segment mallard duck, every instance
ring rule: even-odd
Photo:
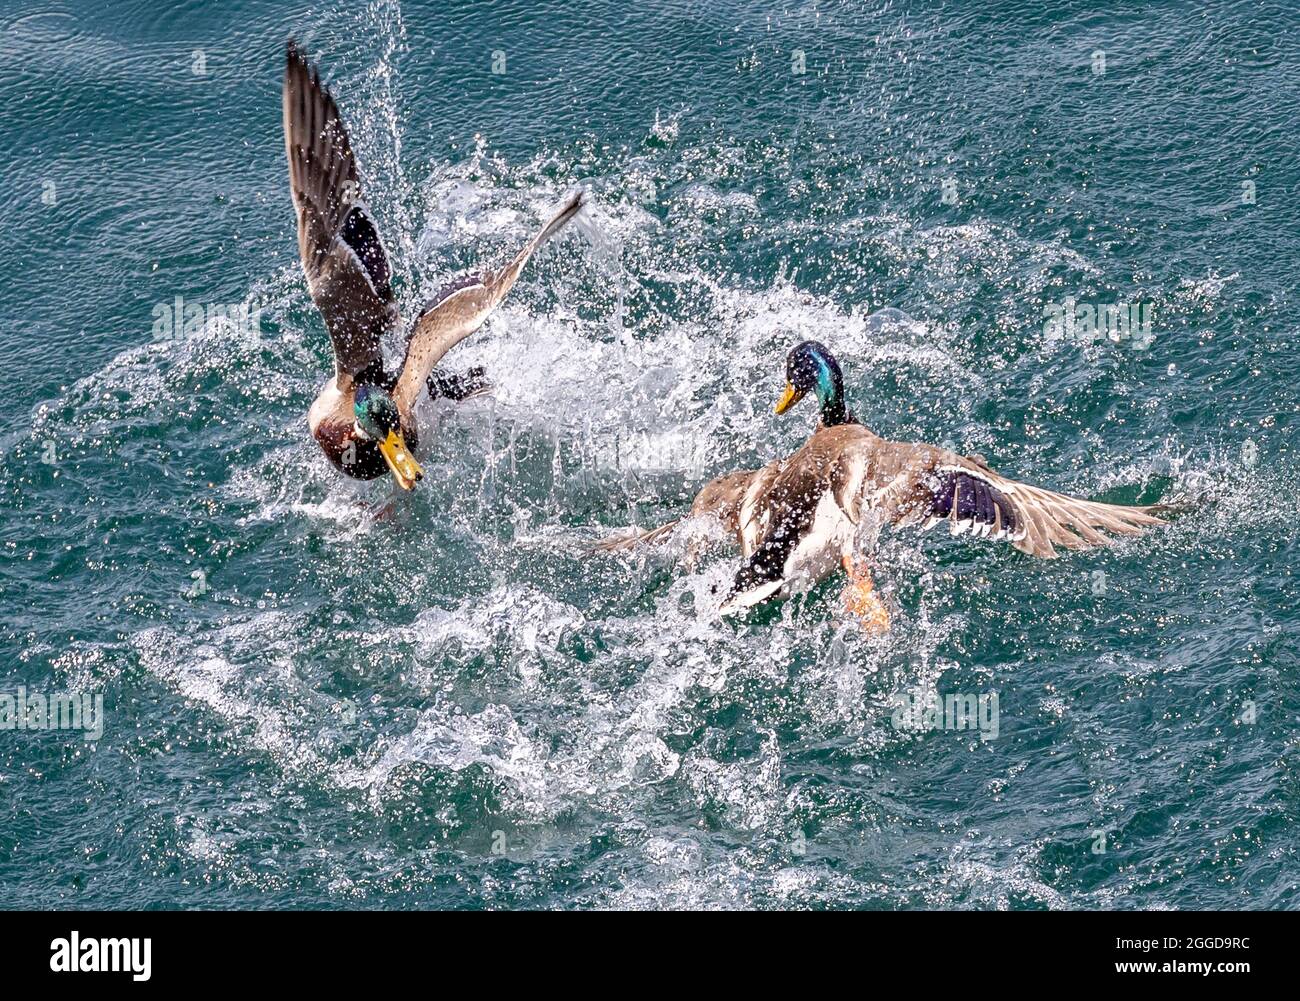
[[[462,277],[443,288],[421,311],[408,331],[405,358],[397,374],[386,371],[381,350],[382,337],[401,326],[387,253],[362,191],[356,160],[335,100],[292,39],[288,42],[283,87],[283,120],[292,197],[297,216],[300,256],[311,294],[329,330],[337,368],[309,410],[309,430],[334,465],[349,476],[367,481],[389,471],[400,487],[410,491],[423,474],[412,454],[419,440],[414,410],[425,392],[462,399],[486,387],[481,369],[459,376],[433,371],[449,349],[478,329],[512,287],[532,254],[577,214],[583,204],[583,192],[575,192],[505,268]]]
[[[845,403],[841,367],[828,349],[816,341],[797,344],[786,357],[787,384],[774,412],[784,414],[811,392],[820,404],[820,423],[798,452],[758,469],[730,473],[710,481],[696,497],[689,515],[715,517],[738,543],[744,559],[720,610],[724,616],[814,585],[842,568],[850,579],[844,595],[846,607],[874,629],[888,628],[888,613],[875,591],[868,565],[855,551],[864,520],[896,527],[948,524],[952,533],[1008,542],[1023,553],[1046,558],[1057,557],[1056,545],[1076,551],[1109,544],[1114,536],[1134,536],[1165,522],[1154,513],[1162,508],[1113,505],[1070,497],[1001,477],[978,456],[965,456],[928,444],[887,441],[863,427]],[[677,521],[646,532],[614,538],[597,546],[607,551],[665,539]]]

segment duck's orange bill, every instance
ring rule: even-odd
[[[805,395],[804,391],[796,390],[791,383],[787,383],[785,390],[781,398],[776,405],[775,409],[775,413],[779,415],[784,413]]]
[[[422,478],[423,471],[411,454],[400,431],[391,430],[385,440],[379,443],[380,450],[398,484],[405,490],[413,489],[416,482]]]

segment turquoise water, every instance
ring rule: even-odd
[[[317,4],[10,1],[0,24],[7,251],[0,258],[0,340],[9,361],[0,426],[0,693],[99,693],[105,701],[104,735],[0,730],[0,905],[24,907],[457,907],[1276,908],[1300,905],[1295,445],[1298,386],[1296,295],[1300,17],[1279,3],[1144,4],[1140,13],[1096,13],[1090,4],[615,3]],[[581,545],[614,527],[675,518],[710,475],[792,451],[811,429],[811,407],[773,418],[786,349],[807,336],[829,343],[846,369],[851,406],[880,435],[951,443],[1016,478],[1109,501],[1181,500],[1193,508],[1156,536],[1051,562],[941,534],[883,534],[875,576],[895,606],[893,633],[871,640],[841,617],[834,584],[738,624],[711,614],[735,561],[720,552],[686,573],[674,548],[634,557],[583,558]],[[429,407],[425,482],[378,522],[388,485],[343,482],[305,435],[305,413],[332,360],[298,266],[280,128],[279,69],[290,32],[318,56],[338,95],[395,268],[405,314],[461,268],[501,262],[574,184],[593,192],[592,218],[547,249],[482,333],[455,350],[454,367],[486,366],[493,396]],[[911,691],[998,695],[998,734],[897,728],[894,699]],[[1150,305],[1150,342],[1050,336],[1043,309],[1067,301]],[[258,330],[220,320],[160,336],[154,308],[177,298],[261,309]]]

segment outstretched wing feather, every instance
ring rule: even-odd
[[[387,254],[375,223],[362,196],[355,157],[336,104],[318,74],[291,40],[287,52],[283,91],[283,122],[292,196],[297,215],[300,257],[312,297],[329,330],[336,360],[337,377],[342,385],[364,370],[382,364],[381,338],[399,323]]]

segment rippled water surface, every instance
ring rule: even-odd
[[[471,2],[288,5],[11,0],[0,19],[5,254],[0,255],[0,339],[8,365],[0,427],[0,693],[102,693],[107,717],[100,741],[65,732],[0,731],[0,905],[28,907],[822,907],[1097,908],[1295,907],[1300,832],[1296,459],[1300,17],[1286,4],[1151,4],[1126,15],[1070,4]],[[787,348],[812,336],[836,350],[857,415],[882,436],[950,443],[1014,477],[1112,502],[1181,501],[1190,507],[1168,530],[1109,550],[1043,562],[969,539],[884,533],[875,560],[896,628],[872,639],[843,617],[835,583],[740,622],[717,620],[715,587],[735,570],[725,550],[684,571],[680,545],[632,556],[584,557],[582,546],[617,527],[673,519],[711,475],[790,452],[811,430],[811,406],[774,418]],[[483,332],[454,351],[453,367],[486,366],[493,395],[428,408],[424,484],[377,521],[390,486],[344,482],[305,435],[305,413],[332,360],[299,267],[280,128],[281,48],[291,32],[319,57],[344,110],[407,313],[462,268],[500,263],[575,184],[593,192],[591,216],[545,250]],[[1152,343],[1048,337],[1043,307],[1068,300],[1151,305]],[[998,736],[894,726],[895,698],[912,691],[998,695]],[[261,309],[257,331],[219,320],[160,337],[154,308],[176,299]]]

